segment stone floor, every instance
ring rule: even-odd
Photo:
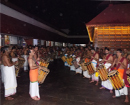
[[[69,70],[69,68],[64,66],[63,62],[60,60],[55,60],[54,62],[50,63],[49,68],[51,72],[50,73],[47,77],[45,81],[41,86],[40,88],[40,92],[41,100],[39,101],[35,101],[30,98],[29,93],[29,79],[28,72],[21,72],[20,75],[22,77],[18,78],[17,79],[18,86],[17,89],[17,94],[13,96],[15,99],[11,101],[5,101],[4,98],[4,88],[2,83],[1,85],[1,91],[0,104],[3,105],[130,105],[130,103],[124,103],[124,96],[114,99],[112,98],[112,94],[110,94],[108,90],[99,90],[100,84],[99,86],[95,86],[93,82],[93,84],[90,84],[88,79],[83,79],[83,77],[79,75],[75,75],[75,72]],[[129,89],[129,95],[130,93],[130,87]],[[130,100],[130,95],[129,98]]]

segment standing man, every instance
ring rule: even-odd
[[[97,53],[96,52],[93,46],[91,49],[92,56],[91,57],[91,61],[93,66],[96,72],[96,70],[97,64],[99,60],[99,54]],[[99,77],[97,72],[93,74],[92,77],[92,81],[89,82],[91,83],[93,82],[96,81],[98,82],[94,85],[98,85]]]
[[[29,93],[32,99],[35,100],[40,100],[39,90],[38,81],[38,70],[39,66],[37,66],[35,60],[34,62],[34,57],[35,53],[34,50],[30,49],[29,52],[29,59],[28,60],[30,68],[29,77],[30,75],[30,88]]]
[[[99,62],[102,64],[102,62],[109,73],[110,69],[110,68],[113,62],[113,57],[110,53],[109,50],[110,49],[106,47],[105,49],[105,53],[106,55],[104,59],[101,60],[103,61]],[[113,93],[112,89],[113,91],[113,87],[110,81],[108,80],[105,81],[102,81],[101,83],[102,87],[99,88],[101,89],[105,89],[105,88],[110,90],[110,93]]]
[[[115,59],[113,63],[111,68],[114,67],[115,63],[116,64],[116,68],[118,71],[121,78],[124,82],[125,83],[125,87],[119,90],[115,90],[115,95],[112,97],[114,98],[118,97],[122,95],[123,95],[127,96],[125,98],[125,102],[129,102],[128,95],[128,88],[126,87],[129,87],[129,84],[127,80],[126,69],[127,71],[127,59],[123,57],[122,56],[122,50],[121,49],[117,49],[117,57],[119,57]]]
[[[4,66],[3,69],[4,81],[5,95],[5,99],[8,100],[13,100],[12,96],[11,98],[10,96],[15,94],[16,93],[16,89],[17,85],[15,73],[15,68],[14,64],[18,63],[17,62],[17,61],[13,63],[10,62],[9,54],[10,52],[9,47],[5,47],[3,48],[3,52],[2,61]]]

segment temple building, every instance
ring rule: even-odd
[[[110,4],[109,6],[94,18],[86,24],[86,26],[89,36],[90,41],[93,42],[94,46],[100,48],[104,47],[108,46],[107,47],[115,49],[120,48],[125,48],[130,49],[130,10],[130,4],[118,4],[114,5]]]

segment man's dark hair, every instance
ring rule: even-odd
[[[3,52],[4,54],[6,50],[7,51],[9,48],[9,46],[4,46],[3,48]]]
[[[5,47],[1,47],[1,52],[3,52],[3,48]]]
[[[109,48],[108,47],[104,47],[106,48],[104,49],[109,51]]]
[[[92,48],[90,49],[95,51],[94,47],[90,47]]]
[[[118,50],[121,54],[122,52],[122,50],[121,49],[117,49],[117,52]]]
[[[35,45],[34,48],[37,47],[39,48],[39,46]]]
[[[32,49],[28,49],[27,54],[29,55],[30,54]]]
[[[13,45],[12,50],[17,48],[14,46]]]

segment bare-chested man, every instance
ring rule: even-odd
[[[30,75],[30,88],[29,93],[32,99],[35,100],[40,100],[39,90],[38,83],[38,71],[39,65],[38,67],[35,61],[34,62],[34,57],[35,53],[34,50],[30,49],[32,50],[29,50],[29,59],[28,60],[30,68],[29,77]]]
[[[39,55],[40,55],[38,50],[38,46],[35,46],[34,49],[35,54],[34,55],[34,59],[37,61],[38,65],[40,60]]]
[[[125,95],[126,96],[125,101],[125,102],[129,102],[128,97],[128,88],[127,88],[129,84],[126,83],[128,83],[126,75],[127,63],[127,59],[123,57],[122,56],[122,51],[123,50],[119,49],[117,51],[117,57],[119,57],[115,59],[113,63],[111,69],[116,63],[116,68],[118,71],[120,76],[124,82],[125,83],[125,87],[124,88],[119,90],[115,90],[115,96],[113,96],[113,98],[118,97],[122,95]]]
[[[102,64],[104,64],[104,65],[109,73],[110,69],[110,68],[113,62],[113,57],[110,53],[109,50],[110,49],[106,47],[105,50],[105,54],[106,54],[105,58],[101,59],[103,60],[99,62]],[[112,89],[113,91],[113,87],[110,81],[108,80],[105,81],[102,81],[101,83],[102,87],[99,88],[101,89],[105,89],[105,88],[110,90],[110,93],[113,93]]]
[[[16,93],[16,89],[17,85],[15,73],[15,68],[14,64],[18,62],[17,61],[12,63],[13,62],[10,62],[9,54],[10,52],[9,47],[4,47],[3,49],[3,53],[2,60],[4,67],[3,67],[4,81],[5,95],[6,100],[13,100],[12,96],[11,98],[10,96]]]
[[[96,71],[96,68],[97,64],[99,61],[99,54],[95,52],[95,50],[92,46],[91,51],[92,55],[93,54],[91,57],[91,61],[93,65],[93,68],[94,66]],[[92,81],[89,82],[91,83],[93,82],[96,81],[98,82],[94,85],[98,85],[99,77],[97,72],[93,74],[92,77]]]
[[[128,53],[127,49],[124,49],[123,53],[123,57],[126,57],[127,59]]]

